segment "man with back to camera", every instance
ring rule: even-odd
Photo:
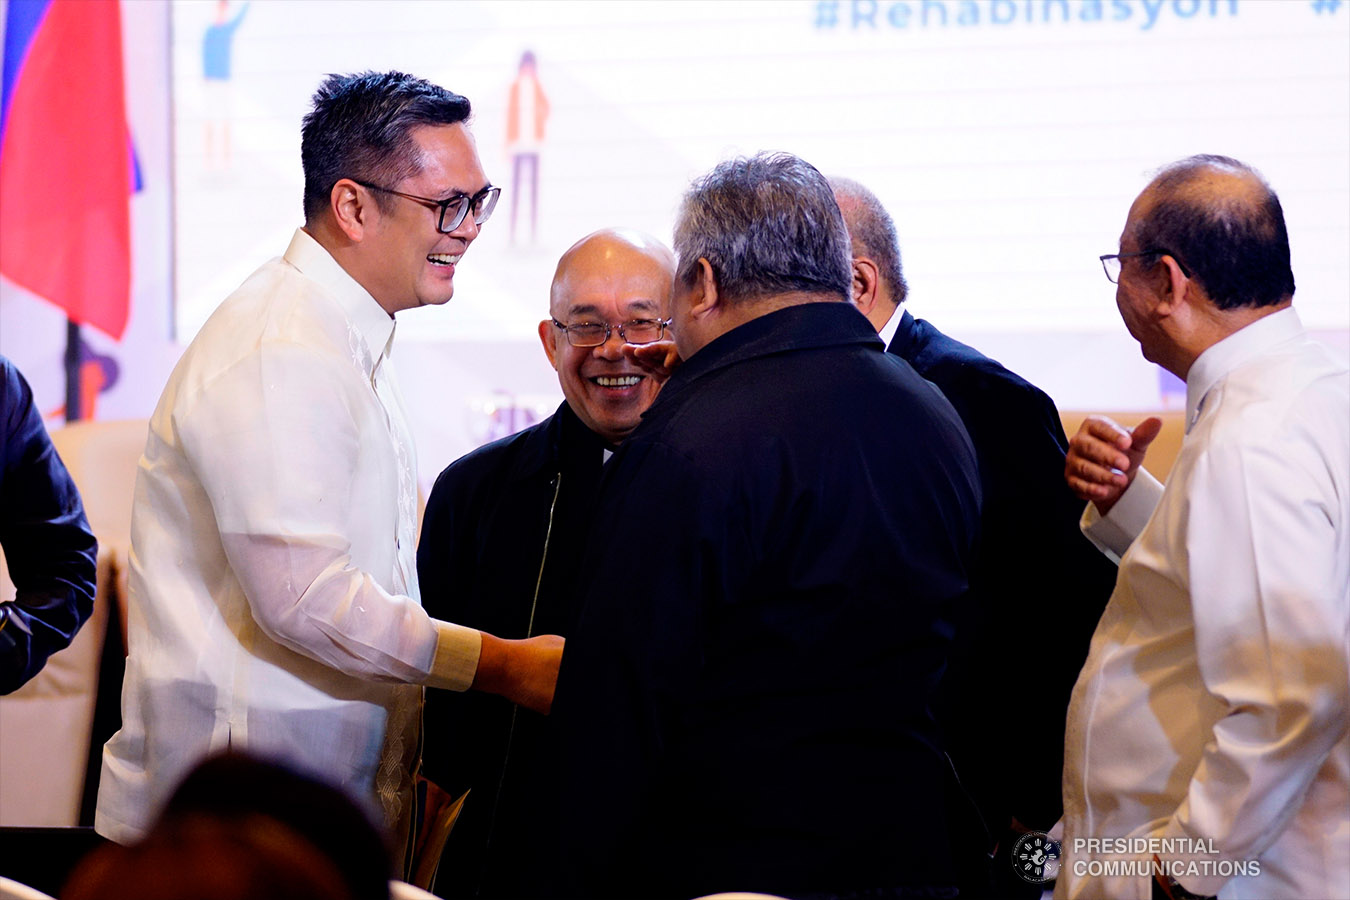
[[[940,697],[939,714],[961,784],[975,802],[987,834],[977,821],[969,823],[963,895],[1039,896],[1041,886],[1016,877],[1011,855],[1019,835],[1033,829],[1047,832],[1060,817],[1065,710],[1092,634],[1115,580],[1115,566],[1088,542],[1077,527],[1082,504],[1062,481],[1067,442],[1055,403],[1041,390],[993,360],[900,308],[908,295],[894,223],[879,199],[856,180],[830,179],[852,240],[854,302],[883,337],[888,349],[937,386],[957,410],[975,448],[981,475],[981,546],[972,575],[972,598]]]
[[[580,896],[688,896],[728,890],[797,894],[881,891],[876,896],[950,896],[954,890],[941,814],[943,760],[928,705],[947,653],[952,607],[962,599],[978,515],[978,479],[972,450],[953,408],[903,361],[887,354],[868,323],[851,305],[848,234],[826,179],[799,158],[780,154],[726,161],[695,182],[683,200],[674,233],[678,264],[672,301],[673,334],[683,362],[607,467],[589,553],[580,563],[586,581],[582,618],[569,642],[555,711],[563,747],[562,839],[566,889]],[[909,461],[903,473],[890,463],[897,454]]]
[[[1292,306],[1294,288],[1288,237],[1279,198],[1256,171],[1226,156],[1194,156],[1164,168],[1132,204],[1117,253],[1102,257],[1122,318],[1146,357],[1187,381],[1187,433],[1165,488],[1139,466],[1161,423],[1154,417],[1128,432],[1106,418],[1090,418],[1073,438],[1066,466],[1067,481],[1089,504],[1083,518],[1085,530],[1103,550],[1121,557],[1117,585],[1095,635],[1069,711],[1064,780],[1065,828],[1057,897],[1350,897],[1350,424],[1350,371],[1309,337]],[[1144,845],[1141,869],[1112,873],[1105,864],[1137,861],[1134,850],[1101,849],[1089,839],[1166,838],[1172,845]]]
[[[539,336],[566,398],[552,416],[522,432],[481,447],[443,470],[427,501],[417,566],[429,613],[499,635],[524,638],[539,633],[570,635],[579,612],[580,562],[590,541],[601,537],[590,528],[603,467],[615,447],[634,429],[658,392],[662,380],[624,354],[626,350],[660,341],[666,332],[674,262],[671,252],[651,236],[628,230],[602,230],[581,239],[561,257],[551,286],[550,317],[539,322]],[[494,696],[432,692],[425,708],[424,774],[455,796],[471,789],[441,860],[450,877],[438,879],[437,889],[446,896],[547,897],[557,876],[557,743],[551,721]]]
[[[123,693],[123,727],[106,746],[96,821],[98,832],[122,843],[140,836],[177,779],[205,755],[227,747],[278,757],[379,804],[398,844],[407,831],[422,685],[502,693],[535,708],[547,709],[561,649],[559,637],[510,642],[429,617],[420,605],[415,565],[416,491],[414,449],[389,358],[397,311],[450,300],[456,266],[496,202],[466,125],[470,110],[467,99],[404,73],[329,76],[320,87],[302,130],[306,220],[282,258],[265,264],[215,311],[179,361],[154,414],[137,482],[133,515],[129,654]]]

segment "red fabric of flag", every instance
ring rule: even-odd
[[[39,25],[15,79],[0,146],[0,275],[64,309],[72,320],[95,327],[119,340],[127,324],[130,289],[130,147],[125,106],[119,0],[53,0]]]

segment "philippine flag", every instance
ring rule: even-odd
[[[120,0],[8,0],[0,100],[0,275],[64,309],[72,321],[93,326],[119,340],[127,324],[131,277],[130,240],[131,147],[125,108]]]

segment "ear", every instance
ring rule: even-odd
[[[689,292],[690,316],[695,319],[705,318],[716,311],[723,305],[718,292],[715,275],[708,260],[704,258],[699,258],[693,284]]]
[[[870,316],[878,298],[879,269],[875,262],[865,257],[857,257],[853,259],[852,302],[865,316]]]
[[[549,362],[556,372],[558,365],[556,350],[556,343],[558,332],[551,319],[541,320],[538,326],[538,334]]]
[[[1154,306],[1155,315],[1160,318],[1177,315],[1187,304],[1194,302],[1197,285],[1183,272],[1175,259],[1167,253],[1161,257],[1157,273],[1158,302]]]
[[[330,210],[339,229],[353,242],[361,241],[377,216],[378,211],[371,196],[352,180],[346,178],[337,180],[330,194]]]

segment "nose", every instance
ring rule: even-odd
[[[619,360],[623,358],[622,348],[624,341],[617,328],[611,327],[609,335],[605,342],[595,347],[592,352],[598,357],[608,360]]]
[[[481,226],[475,221],[471,210],[459,225],[449,234],[454,237],[464,240],[466,244],[471,242],[478,236]]]

